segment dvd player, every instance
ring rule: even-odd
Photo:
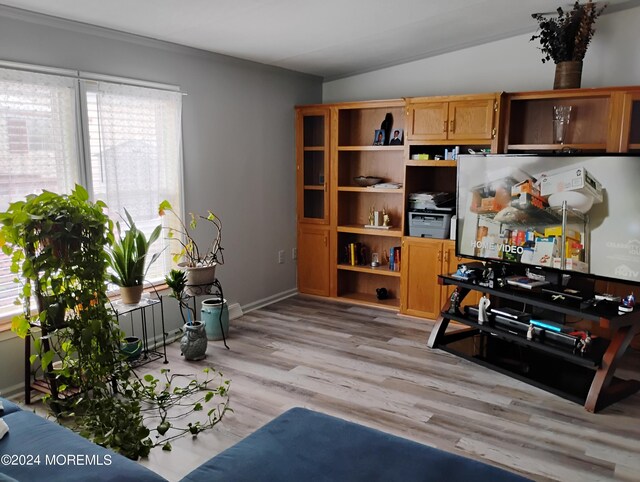
[[[524,321],[528,322],[531,317],[529,313],[522,312],[512,308],[506,307],[501,307],[499,308],[492,308],[490,312],[497,316],[501,316],[520,321]]]

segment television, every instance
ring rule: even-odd
[[[508,264],[516,272],[535,271],[570,274],[575,273],[582,277],[611,280],[631,284],[640,284],[640,156],[622,155],[460,155],[457,164],[457,207],[456,254],[462,257]]]

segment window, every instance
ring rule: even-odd
[[[181,93],[100,81],[80,80],[79,77],[47,74],[0,68],[0,210],[5,210],[11,202],[24,198],[27,194],[40,192],[44,189],[59,192],[70,192],[76,182],[85,185],[94,198],[104,200],[109,207],[109,216],[116,221],[121,220],[126,207],[140,228],[149,234],[160,221],[157,210],[160,201],[167,198],[180,213],[182,204],[181,141]],[[15,276],[9,272],[9,259],[0,252],[0,320],[20,310],[14,303],[19,287],[13,281]],[[147,274],[151,281],[160,281],[171,265],[170,247],[166,247],[167,240],[162,237],[153,246],[154,252],[164,249],[164,253]]]
[[[109,216],[115,220],[123,220],[125,207],[141,230],[150,235],[156,225],[161,224],[157,208],[162,200],[168,199],[174,207],[181,205],[181,162],[180,149],[181,93],[103,83],[84,82],[83,89],[87,113],[88,139],[92,190],[95,198],[103,200],[109,208]],[[148,279],[159,280],[168,272],[171,265],[171,246],[165,246],[168,240],[161,238],[152,246],[151,251],[157,252],[163,249],[165,254],[149,269]]]

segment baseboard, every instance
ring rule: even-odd
[[[14,396],[19,395],[17,394],[23,395],[24,391],[24,382],[23,382],[7,387],[3,387],[0,391],[0,395],[5,398],[9,399]]]
[[[232,320],[236,319],[242,316],[243,314],[243,310],[239,303],[232,303],[232,304],[228,306],[229,315],[229,319]]]
[[[279,301],[289,298],[298,294],[297,288],[289,290],[275,294],[266,298],[252,302],[247,304],[242,307],[242,312],[247,313],[254,310],[259,309]]]

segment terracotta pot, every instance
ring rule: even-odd
[[[554,89],[561,89],[580,88],[583,63],[582,61],[567,61],[563,62],[556,63],[555,79],[554,82]]]
[[[127,305],[131,305],[136,304],[140,302],[143,290],[143,285],[137,285],[139,286],[125,287],[120,287],[120,291],[122,303]]]

